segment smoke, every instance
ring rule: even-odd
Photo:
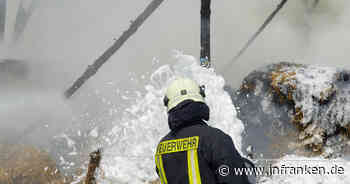
[[[56,75],[60,84],[56,84],[63,89],[85,70],[86,66],[90,64],[126,30],[132,21],[146,6],[151,0],[146,0],[126,2],[119,0],[106,0],[98,2],[91,0],[73,2],[66,0],[60,1],[41,1],[40,6],[33,16],[20,43],[13,54],[30,60],[35,64],[46,67],[44,71],[50,70],[50,75]],[[346,0],[333,1],[327,0],[321,0],[315,9],[310,8],[313,0],[296,0],[288,2],[286,6],[248,50],[238,63],[233,66],[230,73],[225,74],[226,79],[237,85],[243,76],[256,67],[272,62],[282,60],[303,60],[314,63],[322,58],[318,63],[328,63],[330,53],[343,50],[346,29],[347,11],[349,4]],[[165,2],[124,46],[102,69],[95,78],[93,85],[99,85],[102,81],[111,80],[128,80],[128,72],[143,73],[152,69],[151,64],[153,57],[157,57],[162,63],[170,63],[169,57],[173,49],[178,49],[195,56],[199,56],[199,9],[200,1],[190,1],[181,0],[174,2]],[[279,2],[278,0],[268,1],[248,1],[234,0],[228,2],[224,1],[212,2],[212,40],[213,64],[220,71],[225,63],[229,62],[238,51],[274,9]],[[344,63],[346,59],[336,59],[339,64]]]
[[[240,59],[238,62],[233,65],[229,72],[225,73],[225,77],[234,87],[238,87],[241,81],[248,73],[256,68],[273,62],[288,61],[309,64],[323,64],[342,67],[350,66],[346,63],[347,57],[343,51],[347,46],[346,40],[349,36],[345,34],[348,24],[346,20],[348,16],[349,2],[341,0],[340,1],[320,0],[315,8],[311,7],[315,0],[295,0],[293,1],[288,1],[286,5],[280,12],[266,29]],[[245,43],[274,9],[280,1],[265,1],[244,3],[244,6],[236,4],[242,9],[236,11],[232,11],[230,20],[223,17],[227,17],[227,13],[219,12],[222,17],[215,27],[224,27],[226,24],[230,30],[219,29],[216,35],[220,39],[215,43],[221,45],[220,53],[214,53],[220,61],[229,61]],[[220,8],[228,5],[223,2]],[[232,5],[230,8],[225,9],[232,9]]]
[[[47,146],[49,139],[59,131],[64,131],[63,127],[68,127],[70,124],[72,115],[73,115],[69,106],[61,101],[59,95],[54,92],[31,91],[28,90],[24,91],[13,91],[10,93],[1,92],[0,117],[1,122],[0,139],[0,143],[33,144],[43,146]]]
[[[123,102],[116,88],[123,90],[143,89],[146,80],[141,80],[139,76],[144,74],[146,79],[156,66],[172,63],[171,55],[174,49],[181,50],[185,53],[198,57],[200,48],[200,13],[200,1],[179,0],[175,1],[165,1],[137,32],[99,71],[91,80],[86,83],[70,101],[66,101],[61,95],[87,67],[127,29],[131,22],[146,6],[152,0],[98,0],[39,0],[38,6],[30,19],[24,33],[17,43],[1,53],[10,58],[20,60],[27,66],[29,71],[26,79],[6,81],[1,84],[1,93],[0,126],[19,134],[37,122],[50,122],[52,135],[69,127],[73,120],[83,113],[104,116],[110,107],[104,103],[101,97],[106,98],[119,107],[123,106]],[[347,20],[350,6],[348,0],[321,0],[316,7],[312,8],[312,0],[290,0],[286,6],[242,57],[223,76],[234,87],[238,87],[242,79],[252,70],[268,63],[282,61],[295,61],[305,63],[316,63],[344,67],[349,67],[347,60],[350,56],[348,53],[350,37],[347,33],[349,24]],[[243,0],[233,0],[229,1],[212,1],[212,59],[213,65],[219,73],[263,22],[266,17],[274,10],[279,1]],[[153,64],[156,59],[159,64]],[[35,135],[40,138],[40,132]],[[81,126],[87,125],[82,121]]]

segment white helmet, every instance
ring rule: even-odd
[[[192,100],[196,102],[203,102],[204,104],[205,92],[205,88],[204,86],[200,86],[194,81],[190,79],[186,78],[177,78],[170,84],[166,92],[166,94],[164,98],[164,104],[167,108],[168,113],[172,108],[173,108],[182,102],[186,100]]]

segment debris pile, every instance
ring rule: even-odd
[[[349,151],[350,143],[350,71],[342,70],[329,67],[296,64],[283,62],[284,63],[272,64],[252,72],[245,78],[241,87],[233,96],[233,99],[238,111],[238,117],[246,124],[246,138],[245,147],[251,149],[249,146],[258,147],[256,150],[260,150],[258,144],[262,141],[265,141],[262,145],[269,148],[262,149],[265,154],[276,151],[276,149],[272,149],[275,144],[281,144],[283,137],[288,137],[286,142],[282,142],[281,157],[285,154],[299,151],[305,147],[309,154],[317,155],[321,154],[325,157],[338,157]],[[255,135],[259,131],[266,139],[256,140],[248,136]]]
[[[54,184],[64,184],[66,179],[61,175],[55,163],[46,152],[40,151],[33,147],[22,145],[0,145],[0,183],[17,184],[21,183],[30,184],[45,184],[49,183]]]

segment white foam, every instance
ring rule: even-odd
[[[127,99],[132,105],[124,110],[123,117],[114,122],[114,128],[105,137],[110,145],[105,151],[101,164],[103,176],[99,176],[100,183],[134,183],[132,184],[144,183],[157,179],[153,157],[157,143],[169,131],[167,120],[166,110],[162,103],[162,99],[167,85],[177,76],[184,76],[189,77],[206,86],[206,102],[209,106],[211,110],[211,117],[208,124],[221,129],[232,137],[238,150],[242,153],[241,146],[242,133],[244,129],[243,123],[236,116],[236,112],[229,96],[223,89],[225,82],[223,78],[215,73],[214,69],[207,69],[200,67],[194,57],[177,53],[175,57],[177,61],[174,65],[164,65],[158,68],[150,77],[150,81],[145,87],[145,92],[140,92],[136,99],[130,98]],[[276,165],[298,166],[306,163],[309,167],[318,166],[323,166],[329,169],[336,164],[344,168],[345,174],[323,175],[274,175],[270,177],[263,178],[259,183],[270,184],[345,184],[350,180],[350,162],[346,160],[337,160],[333,162],[322,158],[308,158],[292,155],[288,155],[277,161]]]
[[[134,104],[125,110],[124,115],[121,121],[115,122],[115,126],[109,134],[112,140],[111,147],[105,150],[105,154],[101,164],[104,172],[103,183],[111,183],[115,182],[126,183],[144,183],[156,179],[155,166],[153,158],[156,146],[161,138],[169,132],[167,120],[166,110],[162,103],[162,100],[167,84],[177,76],[187,76],[206,86],[206,92],[207,96],[206,101],[210,108],[211,112],[211,116],[208,124],[221,129],[232,137],[238,150],[241,150],[241,134],[243,130],[243,125],[241,121],[236,118],[236,113],[230,97],[223,89],[225,82],[223,78],[215,73],[212,69],[206,69],[199,66],[195,58],[191,56],[178,53],[175,57],[177,61],[173,66],[165,65],[160,67],[151,75],[150,83],[145,86],[146,93],[137,98]]]

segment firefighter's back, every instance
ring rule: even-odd
[[[163,183],[176,184],[194,184],[198,183],[207,184],[212,184],[217,183],[215,169],[216,171],[215,164],[212,164],[214,151],[213,149],[222,137],[227,135],[218,129],[202,124],[197,124],[183,128],[176,132],[171,132],[162,139],[157,148],[156,159],[157,168]]]

